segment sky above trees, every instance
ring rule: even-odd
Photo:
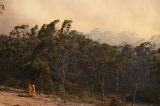
[[[6,6],[6,10],[4,14],[5,15],[0,16],[0,31],[1,33],[5,33],[11,30],[15,25],[20,24],[25,24],[34,25],[36,24],[41,25],[41,24],[49,22],[55,19],[69,19],[73,20],[73,24],[74,28],[78,30],[86,33],[92,30],[93,29],[97,28],[102,31],[111,31],[116,32],[127,31],[137,33],[138,37],[145,38],[147,39],[153,35],[157,35],[160,34],[160,24],[159,15],[160,9],[159,4],[160,6],[160,1],[158,0],[4,0],[1,2],[4,2]]]

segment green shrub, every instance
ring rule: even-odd
[[[110,105],[111,106],[121,106],[121,105],[120,101],[116,98],[114,98],[116,97],[112,98]]]
[[[31,80],[31,82],[35,84],[38,91],[40,91],[42,93],[52,93],[53,91],[53,82],[51,78],[51,71],[49,65],[49,63],[45,61],[38,59],[34,59],[36,60],[29,61],[25,64],[23,66],[23,76],[25,76],[24,79],[27,80]]]
[[[160,86],[154,86],[150,87],[144,87],[140,88],[137,92],[137,96],[136,99],[142,102],[148,102],[146,103],[156,104],[160,103]]]
[[[96,106],[110,106],[108,104],[104,103],[97,103]]]
[[[54,81],[53,84],[53,88],[54,92],[58,93],[60,91],[60,87],[61,83],[57,81]]]
[[[65,86],[65,90],[70,94],[78,94],[82,92],[82,87],[75,83],[67,82]]]

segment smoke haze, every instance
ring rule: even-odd
[[[73,28],[80,31],[87,33],[96,28],[97,28],[101,31],[109,31],[117,33],[123,31],[136,33],[137,38],[143,38],[147,39],[154,35],[160,34],[160,18],[159,20],[160,14],[160,0],[6,0],[4,2],[6,6],[6,10],[4,13],[4,15],[0,16],[0,32],[2,33],[6,33],[12,30],[15,25],[24,24],[34,25],[36,24],[41,25],[45,23],[49,23],[51,21],[55,19],[59,19],[62,21],[65,19],[69,19],[73,20]]]

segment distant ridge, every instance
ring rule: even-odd
[[[117,45],[130,44],[135,45],[135,44],[140,42],[144,40],[145,39],[142,39],[138,38],[138,37],[135,33],[129,32],[123,32],[117,33],[109,31],[102,32],[98,29],[96,29],[98,28],[94,29],[88,33],[88,36],[93,39],[96,40],[97,40],[103,43],[107,43],[111,45]]]

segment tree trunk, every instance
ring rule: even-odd
[[[116,71],[116,94],[118,94],[119,86],[119,71]]]
[[[65,73],[64,65],[63,63],[62,70],[62,82],[65,87],[66,82]]]
[[[136,81],[134,88],[132,100],[132,106],[134,106],[135,100],[136,102],[136,97],[138,85],[138,83]]]
[[[66,83],[65,72],[65,67],[63,63],[62,63],[61,76],[62,84],[63,84],[61,88],[61,91],[64,96],[65,94],[65,87]]]
[[[62,66],[61,71],[61,77],[64,88],[66,83],[65,71],[65,67],[63,55],[61,61]]]
[[[101,69],[100,71],[101,67],[99,65],[98,72],[98,80],[101,90],[101,97],[104,98],[105,97],[104,90],[104,83],[105,85],[104,77],[104,73],[102,73],[104,72],[100,73]]]
[[[101,97],[104,98],[105,97],[104,92],[104,84],[101,84]]]
[[[101,90],[101,97],[104,98],[105,97],[104,92],[104,78],[100,79],[99,77],[99,83]]]
[[[91,86],[91,95],[93,98],[94,87],[92,83]]]

